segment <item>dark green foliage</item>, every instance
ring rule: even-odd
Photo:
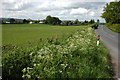
[[[89,26],[95,29],[99,28],[98,27],[98,23],[95,23]]]
[[[120,33],[120,1],[115,1],[117,2],[111,2],[108,4],[106,4],[105,8],[104,6],[104,11],[101,17],[105,19],[107,23],[108,24],[106,24],[108,28],[115,32],[116,32]]]
[[[89,22],[85,20],[84,23],[89,23]]]
[[[12,80],[17,79],[21,80],[22,78],[22,71],[21,70],[26,67],[29,66],[30,66],[30,59],[29,54],[31,51],[23,49],[25,48],[14,47],[14,49],[9,50],[8,49],[6,53],[6,50],[2,55],[2,68],[3,66],[2,71],[2,78],[5,80]],[[9,47],[10,49],[10,46]],[[4,49],[3,50],[4,52]]]
[[[99,23],[99,19],[97,19],[97,23]]]
[[[95,23],[94,19],[91,19],[89,23],[91,24]]]
[[[24,18],[23,23],[29,23],[31,21],[29,21],[25,19]]]
[[[61,20],[58,19],[60,18],[55,17],[51,17],[50,15],[46,17],[46,23],[48,24],[57,25],[61,24]]]
[[[13,19],[12,17],[10,20],[10,23],[14,23],[15,21],[14,17]]]
[[[79,24],[79,22],[77,18],[74,22],[74,24]]]
[[[116,2],[111,2],[108,4],[106,4],[105,8],[104,6],[104,11],[101,17],[105,19],[107,23],[120,23],[120,1]]]

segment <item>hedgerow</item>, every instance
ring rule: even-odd
[[[92,28],[85,28],[85,29],[78,31],[72,35],[67,39],[63,41],[55,40],[49,41],[49,42],[42,45],[43,46],[38,46],[30,48],[23,48],[15,47],[14,49],[6,51],[7,52],[3,53],[3,59],[2,63],[3,67],[3,77],[6,78],[17,78],[30,79],[35,80],[36,78],[40,79],[55,78],[111,78],[112,76],[112,70],[108,57],[109,59],[108,51],[101,42],[99,46],[96,45],[96,41],[97,39]]]

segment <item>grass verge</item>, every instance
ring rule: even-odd
[[[106,23],[106,25],[108,28],[114,32],[120,33],[120,24],[114,24]]]

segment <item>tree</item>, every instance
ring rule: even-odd
[[[99,19],[97,19],[97,23],[99,23]]]
[[[71,21],[69,21],[68,26],[74,25],[73,24],[73,22]]]
[[[23,23],[27,23],[27,20],[25,19],[24,18]]]
[[[15,21],[14,17],[13,19],[12,17],[10,20],[10,23],[14,23]]]
[[[91,19],[89,23],[91,24],[95,23],[94,19]]]
[[[88,23],[89,22],[85,20],[84,23]]]
[[[49,14],[46,18],[46,20],[48,24],[52,24],[52,18]]]
[[[31,21],[29,20],[24,19],[23,22],[24,23],[29,23]]]
[[[107,23],[120,23],[120,1],[116,2],[118,1],[114,2],[110,2],[109,4],[105,4],[107,5],[105,6],[103,11],[105,12],[103,12],[101,17],[105,19]]]
[[[74,22],[74,24],[79,24],[79,22],[77,18]]]
[[[51,17],[49,14],[46,18],[46,22],[47,24],[51,24],[56,25],[61,24],[62,21],[58,18],[56,17]]]

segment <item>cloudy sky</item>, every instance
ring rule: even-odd
[[[100,18],[101,14],[103,11],[103,7],[104,7],[106,3],[113,1],[115,0],[2,0],[0,7],[1,7],[0,12],[3,12],[1,13],[3,14],[0,13],[0,17],[11,18],[30,19],[28,18],[33,19],[37,19],[35,20],[41,19],[45,19],[47,15],[49,15],[53,16],[58,17],[62,20],[72,20],[79,19],[81,21],[85,20],[96,19],[94,20],[100,19],[101,23],[105,19]]]

